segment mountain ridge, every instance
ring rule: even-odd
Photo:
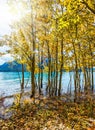
[[[16,61],[11,61],[13,62],[5,62],[4,64],[0,65],[0,72],[18,72],[16,71],[21,72],[22,70],[22,65],[20,64]],[[26,68],[25,66],[25,70],[26,72]]]

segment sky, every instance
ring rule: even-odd
[[[7,54],[0,57],[0,65],[1,65],[6,62],[12,61],[13,59],[10,54]],[[4,52],[5,53],[8,49],[9,51],[9,47],[8,47],[4,45],[3,47],[0,47],[0,52]]]
[[[9,12],[8,5],[7,7],[6,0],[0,0],[0,36],[1,36],[7,33],[7,34],[10,33],[11,28],[10,28],[9,24],[10,25],[12,17],[10,13]]]
[[[19,3],[18,3],[15,5],[13,6],[17,7],[15,9],[13,8],[10,9],[10,8],[6,1],[8,0],[0,0],[0,40],[2,37],[3,36],[7,34],[10,34],[11,33],[11,29],[10,24],[11,26],[13,22],[16,21],[20,21],[23,16],[25,15],[26,11],[23,5]],[[7,54],[3,56],[0,56],[0,65],[4,63],[5,62],[12,60],[13,60],[13,59],[10,54]],[[5,52],[8,48],[5,46],[1,47],[0,48],[0,52],[4,51]]]
[[[0,0],[0,37],[1,39],[3,35],[10,34],[11,30],[10,25],[12,20],[12,16],[9,12],[8,5],[6,4],[6,0]],[[5,62],[12,60],[13,60],[13,59],[10,54],[7,54],[1,57],[0,55],[0,65],[4,63]],[[0,52],[5,52],[8,48],[5,46],[1,47],[0,48]]]

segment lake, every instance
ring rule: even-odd
[[[6,96],[14,94],[20,92],[21,88],[20,90],[20,81],[19,77],[21,77],[21,73],[18,74],[18,72],[0,72],[0,96]],[[74,73],[72,72],[68,73],[70,72],[63,72],[62,81],[62,90],[63,94],[65,91],[66,93],[70,86],[70,74],[71,76],[71,85],[73,90],[74,86],[74,82],[73,79]],[[25,87],[25,91],[29,91],[31,90],[30,85],[30,74],[29,72],[25,72],[25,86],[27,83],[26,89]],[[48,76],[45,72],[43,75],[44,79],[43,77],[43,89],[45,89],[46,84],[47,86],[47,80]],[[83,80],[83,74],[81,74],[81,88],[82,86],[83,82],[82,78]],[[94,74],[94,80],[95,78],[95,72]],[[36,79],[38,76],[39,75],[36,75]]]

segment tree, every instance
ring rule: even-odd
[[[59,0],[47,0],[42,0],[34,1],[30,0],[27,2],[20,2],[20,4],[24,4],[26,11],[24,11],[25,13],[20,21],[14,22],[16,23],[12,26],[14,30],[14,39],[12,49],[13,47],[15,57],[21,58],[21,63],[25,63],[29,69],[31,73],[31,97],[35,95],[36,89],[36,81],[37,81],[39,88],[39,94],[41,91],[42,86],[43,88],[43,73],[47,73],[48,76],[47,81],[47,85],[46,89],[49,93],[50,96],[57,95],[61,96],[61,91],[63,86],[62,81],[63,71],[64,69],[68,71],[74,71],[74,90],[75,100],[79,99],[78,98],[78,96],[83,90],[86,94],[89,90],[94,91],[94,80],[93,75],[94,59],[93,61],[94,55],[94,41],[94,34],[93,32],[95,31],[94,26],[94,13],[91,12],[93,11],[89,11],[89,7],[94,10],[94,2],[89,0],[88,1],[82,0]],[[81,78],[82,74],[80,70],[84,71],[83,72],[83,80],[84,84],[81,83]],[[35,79],[35,74],[38,73],[38,78]],[[71,80],[71,75],[70,77],[70,82]],[[46,62],[47,59],[47,64]],[[91,73],[90,71],[91,68]]]

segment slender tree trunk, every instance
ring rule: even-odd
[[[60,65],[60,78],[59,78],[59,89],[58,89],[58,96],[60,96],[61,94],[62,73],[63,73],[63,38],[62,38],[62,40],[61,40],[61,65]],[[63,37],[63,36],[62,36]]]
[[[73,41],[73,46],[75,59],[75,69],[74,80],[75,90],[74,94],[75,92],[75,99],[74,99],[76,102],[77,98],[77,89],[78,85],[77,87],[78,83],[77,85],[78,81],[78,67],[77,58],[75,46],[74,42]]]
[[[31,76],[31,80],[32,92],[32,97],[34,97],[35,93],[35,72],[34,74],[35,70],[35,55],[33,53],[32,63]]]
[[[48,47],[48,70],[49,68],[48,73],[48,84],[49,94],[51,97],[51,58],[50,54],[49,45],[48,44],[50,43],[47,43]]]
[[[42,66],[41,73],[41,88],[43,88],[43,68],[44,70],[43,66],[44,68],[43,64],[44,60],[43,62],[43,50],[42,48],[41,57]]]
[[[58,95],[59,97],[61,94],[61,89],[62,79],[63,67],[63,32],[62,34],[61,47],[61,59],[60,72],[59,84]],[[61,6],[61,11],[63,16],[63,6]]]
[[[34,27],[32,27],[32,35],[33,47],[32,45],[33,49],[32,60],[30,61],[32,61],[31,74],[31,85],[32,89],[31,92],[32,90],[32,95],[30,96],[34,97],[35,93],[35,40]]]
[[[56,70],[55,83],[55,96],[57,96],[57,92],[58,84],[58,38],[56,36],[56,55],[55,53],[56,61]],[[57,26],[58,22],[57,24],[57,18],[56,21],[56,30],[57,32],[57,28],[58,24]]]
[[[92,69],[92,85],[91,90],[92,88],[92,94],[94,91],[94,74],[93,65],[91,71]]]
[[[94,88],[94,73],[92,60],[93,56],[91,47],[91,43],[89,41],[89,48],[91,56],[91,71],[90,69],[91,73],[91,81],[92,79],[91,84],[91,90],[93,94]]]
[[[35,48],[36,34],[36,27],[35,24],[36,26],[35,21],[36,14],[35,17],[33,13],[34,13],[32,2],[31,0],[30,0],[31,8],[31,30],[32,42],[31,40],[32,43],[32,47],[31,45],[33,53],[31,56],[32,65],[31,68],[31,90],[32,88],[31,93],[31,97],[34,97],[35,95],[35,85],[36,87],[35,80]]]
[[[39,69],[38,76],[38,84],[39,90],[39,94],[41,94],[41,82],[40,81],[41,75],[40,62],[41,62],[40,57],[40,47],[38,43],[38,65]]]
[[[21,89],[22,93],[24,90],[24,64],[22,64],[22,78]]]

